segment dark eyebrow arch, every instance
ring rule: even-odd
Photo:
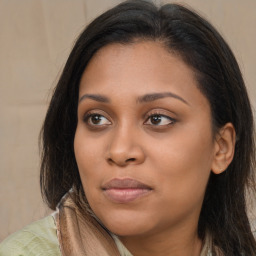
[[[161,93],[157,93],[147,94],[142,96],[137,99],[138,103],[150,102],[153,101],[164,98],[169,97],[171,97],[177,99],[186,104],[189,105],[189,103],[184,99],[178,95],[170,92],[165,92]]]
[[[82,100],[88,99],[86,98],[91,99],[99,102],[106,103],[110,103],[110,99],[105,96],[98,94],[87,94],[83,95],[79,100],[79,104]]]
[[[145,103],[154,101],[160,99],[168,97],[171,97],[177,99],[186,104],[189,105],[189,104],[186,100],[179,96],[173,93],[169,92],[165,92],[161,93],[156,93],[146,94],[137,98],[137,103]],[[82,101],[86,99],[91,99],[98,102],[105,103],[110,103],[111,101],[109,98],[103,95],[97,94],[85,94],[79,99],[79,103]]]

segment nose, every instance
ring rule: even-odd
[[[133,129],[126,128],[122,128],[115,132],[110,140],[109,146],[107,154],[107,160],[110,164],[114,164],[119,166],[123,166],[123,167],[130,164],[140,164],[144,162],[145,160],[145,154],[142,146],[140,142],[139,144],[139,136],[138,132],[131,130]]]

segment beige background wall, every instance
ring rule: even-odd
[[[0,241],[12,232],[37,219],[49,213],[40,196],[39,183],[39,176],[38,135],[47,107],[52,89],[56,83],[59,74],[63,66],[74,40],[85,25],[94,17],[121,0],[0,0]],[[205,16],[218,28],[227,40],[237,57],[243,72],[249,90],[252,103],[256,108],[256,47],[256,0],[188,0],[182,2],[188,4]]]

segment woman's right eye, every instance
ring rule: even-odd
[[[107,118],[100,114],[95,113],[94,115],[93,113],[91,114],[85,115],[84,120],[85,123],[91,126],[101,126],[110,125],[111,123]]]

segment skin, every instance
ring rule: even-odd
[[[202,244],[197,235],[197,225],[208,179],[211,172],[219,173],[225,170],[228,165],[232,160],[234,149],[235,133],[232,125],[228,124],[220,130],[216,137],[213,133],[210,106],[208,100],[199,90],[193,71],[177,56],[167,51],[160,42],[144,41],[140,41],[127,45],[113,44],[103,47],[93,56],[85,70],[80,83],[78,111],[78,123],[74,143],[75,154],[81,179],[86,196],[91,207],[97,216],[110,231],[118,235],[121,240],[133,255],[154,255],[199,256]],[[113,178],[132,178],[150,186],[152,190],[148,193],[128,203],[116,203],[105,196],[102,186]],[[143,102],[142,98],[145,94],[162,93],[170,93],[165,97],[153,100],[149,97]]]

